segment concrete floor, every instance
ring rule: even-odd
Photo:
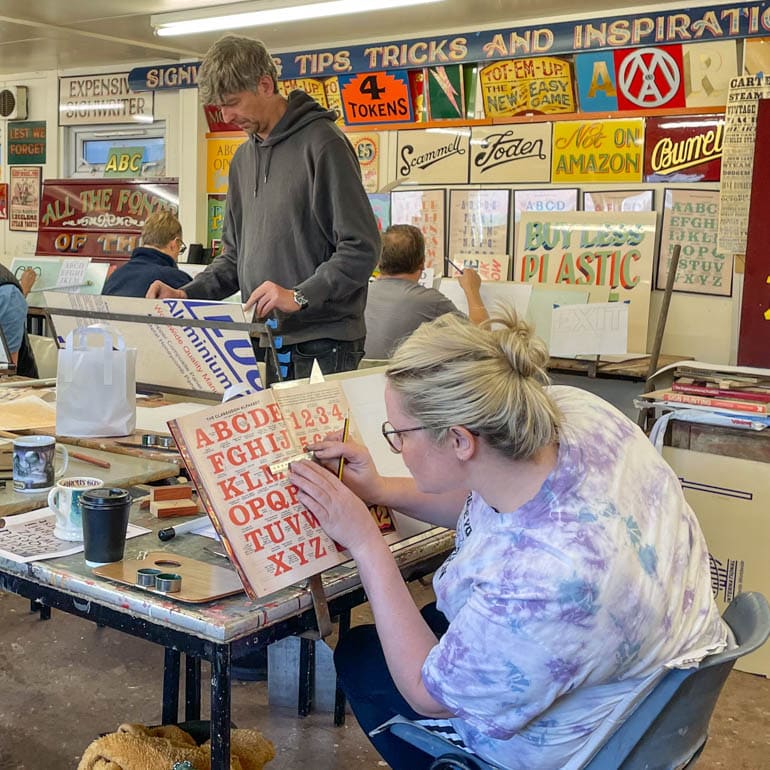
[[[29,602],[16,596],[0,593],[0,770],[68,770],[75,768],[85,748],[99,733],[114,730],[122,721],[156,723],[160,720],[160,693],[163,659],[162,650],[154,644],[54,611],[50,621],[41,622],[36,614],[29,612]],[[347,768],[363,770],[385,767],[350,715],[344,728],[334,728],[331,713],[315,713],[301,720],[291,708],[268,708],[266,683],[234,683],[232,691],[233,719],[240,727],[256,727],[274,742],[278,757],[268,767],[274,770],[287,770],[309,766],[316,770]],[[728,681],[711,724],[711,737],[697,768],[701,770],[760,770],[770,767],[770,680],[735,671]],[[431,598],[430,589],[413,583],[413,592],[421,605]],[[354,613],[354,623],[369,621],[366,605]],[[209,712],[206,698],[203,714]],[[208,676],[204,665],[204,683]]]

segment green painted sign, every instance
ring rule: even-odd
[[[7,131],[8,159],[8,165],[41,165],[46,163],[46,121],[19,121],[17,122],[9,122]]]
[[[111,147],[108,152],[107,160],[105,165],[104,172],[104,177],[119,177],[123,178],[132,177],[140,177],[142,173],[144,153],[144,147]]]

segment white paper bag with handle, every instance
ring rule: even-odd
[[[56,433],[63,436],[92,437],[126,436],[134,431],[136,420],[136,387],[135,383],[136,349],[126,347],[123,337],[115,330],[107,326],[95,325],[73,330],[66,338],[64,347],[59,351],[57,377]]]

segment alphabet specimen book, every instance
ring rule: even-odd
[[[322,439],[329,432],[342,430],[349,407],[339,382],[323,382],[259,392],[178,418],[168,424],[205,508],[211,519],[250,598],[261,597],[323,571],[349,558],[322,529],[316,517],[297,500],[297,488],[287,481],[286,462],[305,452],[307,445]]]

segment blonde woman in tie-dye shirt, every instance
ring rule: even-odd
[[[503,313],[484,329],[448,315],[420,328],[397,350],[387,372],[385,438],[404,458],[412,479],[380,478],[364,448],[329,440],[315,446],[317,457],[331,466],[341,456],[346,456],[345,486],[316,464],[292,465],[292,480],[301,489],[300,498],[331,536],[348,548],[357,562],[377,626],[354,628],[338,645],[334,660],[358,721],[367,731],[396,714],[445,720],[470,750],[503,768],[526,770],[579,767],[604,740],[618,718],[657,681],[667,666],[691,663],[725,646],[728,634],[712,599],[706,546],[697,521],[684,499],[678,480],[636,425],[603,400],[579,389],[547,386],[545,346],[512,314]],[[457,530],[456,548],[433,578],[438,608],[419,614],[385,544],[358,496]],[[372,737],[374,744],[393,768],[428,768],[431,759],[387,734]]]

